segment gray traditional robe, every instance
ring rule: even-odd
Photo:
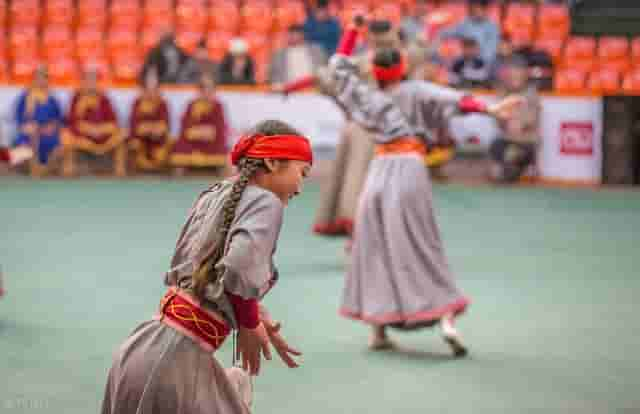
[[[428,171],[420,153],[378,155],[372,160],[356,216],[351,266],[346,277],[341,312],[345,316],[372,324],[411,328],[430,325],[438,321],[445,313],[461,313],[469,302],[457,287],[447,261],[433,211],[431,184]],[[434,129],[441,127],[439,118],[433,116],[442,108],[456,103],[462,97],[461,93],[420,81],[403,82],[387,93],[373,89],[356,75],[354,66],[345,57],[335,56],[330,65],[332,78],[335,84],[334,97],[350,114],[353,120],[376,132],[375,138],[378,143],[387,143],[399,138],[421,136],[428,138]]]
[[[215,358],[194,341],[155,318],[138,326],[115,354],[109,375],[102,407],[102,414],[198,414],[202,413],[243,414],[249,411],[230,382],[223,368]],[[217,266],[224,266],[225,272],[220,286],[212,286],[203,305],[206,309],[218,313],[232,326],[236,325],[233,311],[224,294],[213,294],[222,289],[246,298],[260,298],[269,290],[277,276],[272,260],[282,221],[283,205],[273,193],[255,186],[248,186],[240,201],[227,240],[227,253]],[[177,243],[171,269],[165,279],[165,283],[172,286],[178,284],[188,292],[191,273],[209,253],[218,236],[216,229],[224,200],[233,183],[225,181],[202,193],[192,208]]]

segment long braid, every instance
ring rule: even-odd
[[[206,287],[208,283],[214,282],[221,277],[221,271],[216,271],[215,266],[222,258],[225,253],[226,240],[231,226],[235,218],[236,209],[248,184],[249,180],[260,168],[266,166],[263,159],[245,158],[240,160],[238,167],[240,171],[239,177],[233,185],[230,193],[224,202],[222,209],[222,221],[217,231],[219,234],[217,243],[211,254],[207,257],[199,268],[192,275],[194,293],[198,298],[203,299]]]

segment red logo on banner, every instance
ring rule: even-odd
[[[560,128],[560,153],[566,155],[588,156],[593,155],[594,150],[593,146],[594,140],[594,131],[593,124],[590,120],[583,122],[562,122]]]

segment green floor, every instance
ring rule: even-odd
[[[288,208],[277,257],[283,279],[266,301],[273,314],[283,320],[285,335],[305,352],[303,367],[291,371],[274,362],[268,365],[256,383],[256,412],[265,413],[521,413],[640,413],[640,330],[636,314],[640,309],[640,192],[471,188],[438,185],[435,190],[436,206],[450,260],[462,286],[475,302],[459,324],[473,352],[467,360],[453,360],[432,330],[394,335],[405,349],[395,353],[369,353],[365,347],[367,328],[337,316],[343,273],[342,241],[312,237],[309,230],[318,196],[317,186],[310,185],[307,192]],[[163,292],[162,280],[180,225],[203,181],[34,181],[18,179],[0,179],[0,255],[8,296],[0,300],[0,413],[43,412],[73,414],[98,412],[112,351],[137,323],[151,316]],[[226,365],[230,360],[228,346],[220,355]]]

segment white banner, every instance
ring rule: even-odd
[[[542,97],[543,109],[541,131],[543,140],[538,165],[541,174],[544,178],[601,182],[602,146],[602,100],[597,98]],[[344,119],[342,112],[331,100],[319,94],[305,93],[292,96],[286,99],[276,94],[220,91],[219,98],[223,104],[232,134],[231,138],[232,144],[241,133],[263,119],[276,118],[289,123],[311,138],[314,148],[327,147],[331,149],[337,144]],[[463,149],[473,139],[473,145],[487,148],[499,133],[495,122],[487,116],[477,115],[456,117],[451,123],[451,133]],[[14,108],[20,89],[12,87],[0,87],[0,114],[2,121],[2,136],[0,142],[9,143],[14,135]],[[169,104],[172,133],[177,136],[181,117],[188,103],[195,95],[195,90],[172,90],[163,92]],[[130,109],[137,94],[137,90],[116,88],[108,91],[116,110],[122,127],[127,127]],[[54,92],[65,110],[70,100],[70,90],[57,88]]]
[[[541,131],[543,140],[538,166],[543,177],[562,180],[601,183],[602,178],[602,156],[603,100],[598,97],[583,97],[579,98],[559,97],[546,97],[543,102]]]

